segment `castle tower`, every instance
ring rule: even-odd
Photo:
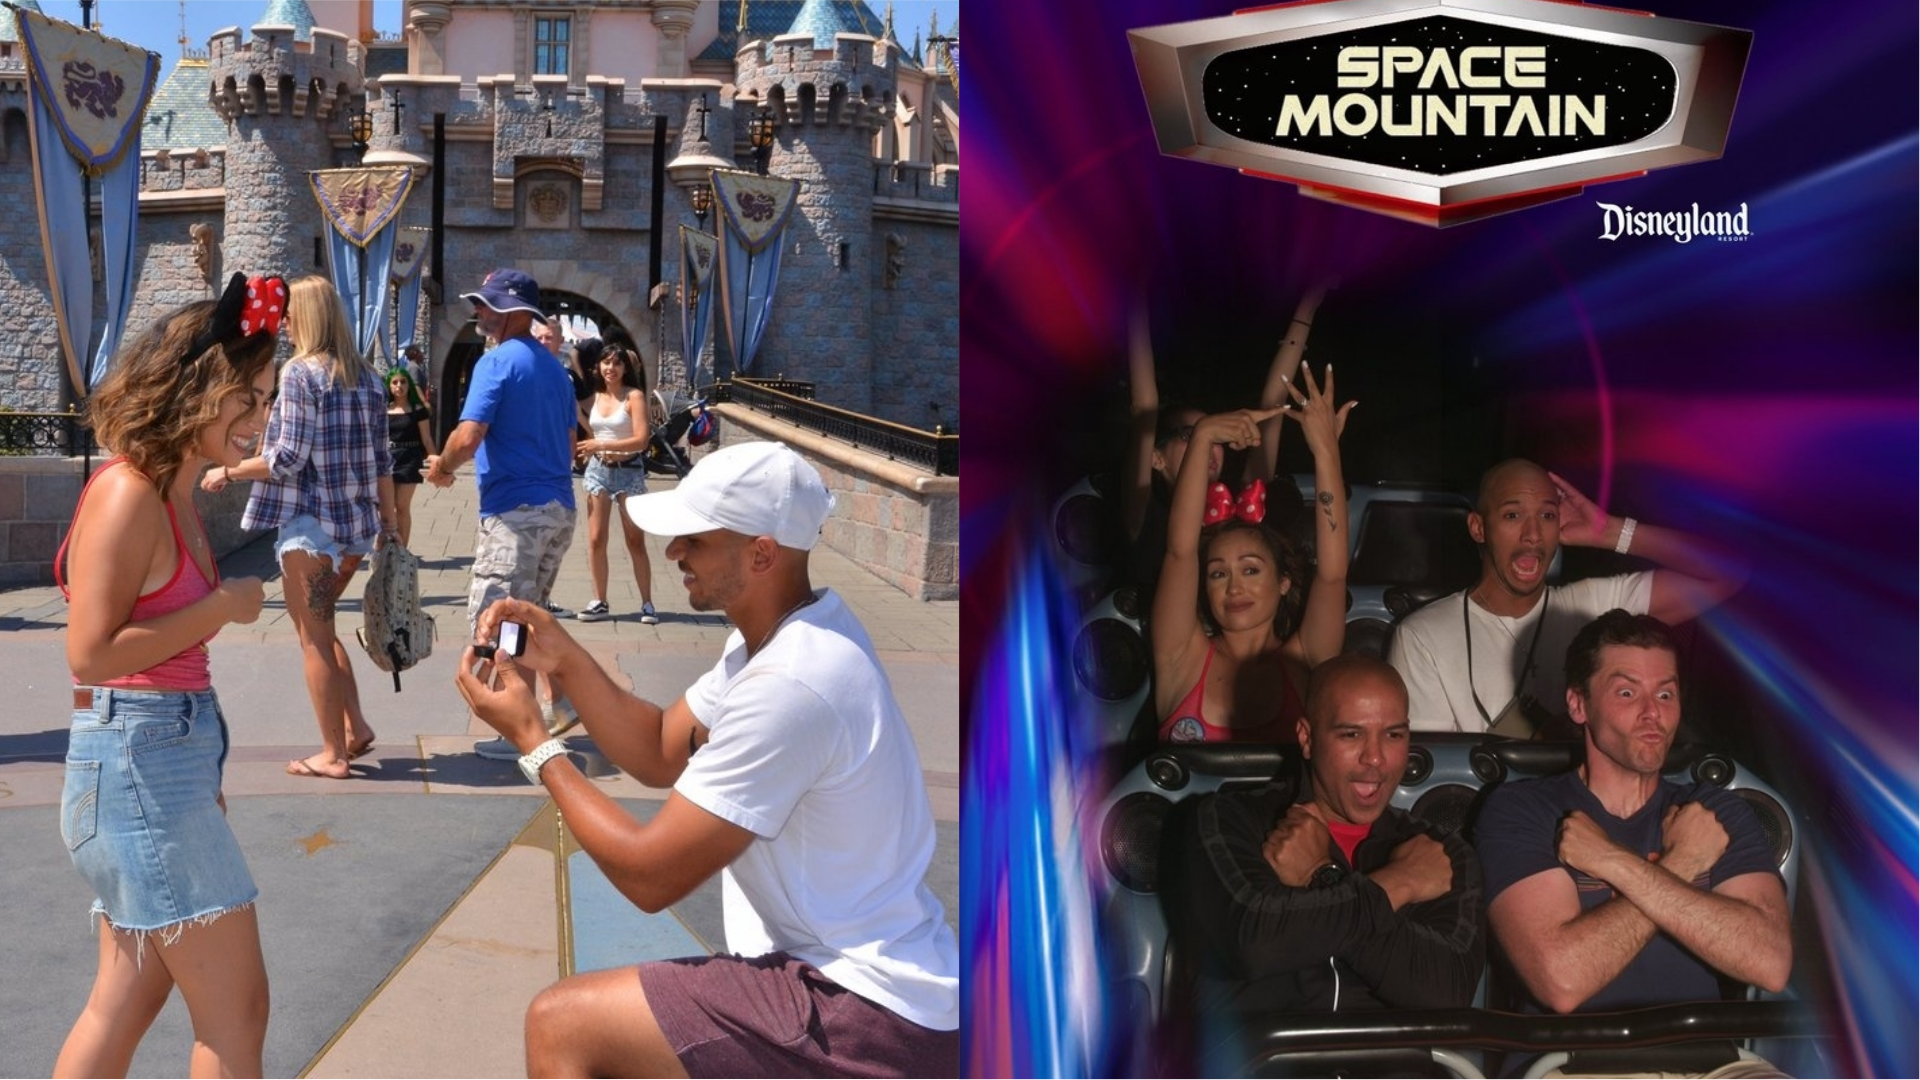
[[[361,45],[336,32],[316,28],[306,0],[271,0],[262,22],[252,28],[251,37],[238,28],[215,35],[209,42],[210,104],[228,126],[224,267],[249,274],[322,272],[316,260],[316,239],[325,236],[326,225],[306,178],[307,171],[336,166],[335,138],[345,141],[344,120],[362,89]]]
[[[768,108],[777,127],[768,173],[800,180],[797,213],[787,226],[774,314],[752,373],[814,381],[820,401],[861,412],[872,407],[873,366],[871,290],[884,253],[876,250],[873,216],[874,134],[893,107],[896,53],[891,46],[845,23],[845,10],[825,0],[806,0],[787,34],[743,44],[737,55],[737,95],[733,103],[736,160],[752,161],[746,123],[760,107]]]

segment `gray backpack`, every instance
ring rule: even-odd
[[[393,673],[395,693],[401,689],[399,673],[416,665],[431,654],[434,638],[434,621],[421,609],[418,584],[419,558],[397,541],[389,541],[373,555],[374,564],[363,595],[364,624],[357,636],[379,670]]]

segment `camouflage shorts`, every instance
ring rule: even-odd
[[[471,577],[468,610],[470,635],[476,629],[479,616],[493,602],[508,597],[546,603],[575,530],[575,511],[555,501],[539,506],[522,506],[495,516],[481,516],[477,535]]]

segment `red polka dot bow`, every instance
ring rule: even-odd
[[[1262,522],[1266,514],[1266,492],[1263,480],[1255,479],[1242,490],[1236,499],[1224,483],[1215,482],[1209,486],[1203,524],[1210,525],[1217,524],[1233,517],[1255,524]]]
[[[258,332],[277,333],[286,309],[287,287],[283,279],[277,276],[249,278],[246,285],[246,302],[240,314],[239,325],[241,336],[246,337]]]

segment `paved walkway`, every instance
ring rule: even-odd
[[[295,642],[267,542],[256,542],[222,560],[223,574],[268,577],[265,611],[255,625],[227,628],[212,646],[214,677],[232,733],[225,785],[231,818],[261,889],[259,909],[273,1002],[266,1054],[268,1076],[523,1076],[522,1016],[534,992],[564,974],[722,948],[718,881],[660,915],[646,916],[617,895],[563,828],[541,789],[526,784],[513,763],[480,760],[469,751],[482,732],[450,684],[461,641],[477,498],[469,477],[447,491],[419,490],[412,547],[423,559],[422,593],[436,618],[440,645],[427,663],[403,675],[401,693],[350,644],[377,747],[345,782],[290,778],[283,766],[319,746]],[[96,946],[86,913],[91,897],[67,861],[58,826],[70,683],[64,656],[65,604],[51,587],[0,592],[0,680],[13,704],[0,707],[0,1018],[0,1076],[45,1076],[91,984]],[[813,582],[838,590],[872,635],[916,738],[940,833],[929,884],[957,920],[958,776],[958,604],[917,602],[830,550],[812,558]],[[718,614],[693,614],[660,540],[650,538],[659,626],[638,623],[639,596],[617,535],[610,553],[614,620],[568,627],[611,670],[617,670],[643,697],[669,701],[715,660],[729,628]],[[132,1076],[184,1076],[192,1036],[177,994],[134,1058]],[[608,791],[641,818],[655,812],[665,794],[609,769],[584,738],[572,740]],[[554,599],[576,609],[590,600],[584,514]],[[355,598],[339,614],[344,637],[360,622]]]

